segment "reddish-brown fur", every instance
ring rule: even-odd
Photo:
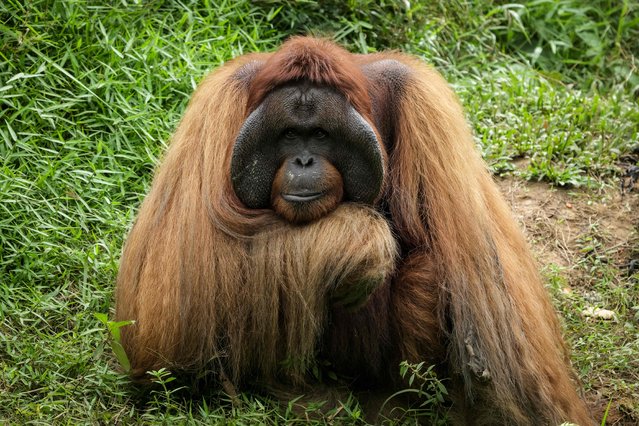
[[[136,319],[136,324],[124,330],[122,338],[136,377],[142,377],[147,370],[167,367],[185,370],[221,369],[237,386],[247,382],[309,384],[306,371],[319,354],[329,359],[336,370],[355,376],[368,386],[392,387],[400,360],[437,362],[453,379],[455,421],[473,424],[558,424],[566,420],[588,425],[592,420],[578,394],[558,321],[524,239],[479,156],[458,100],[440,75],[417,60],[399,53],[354,56],[328,41],[295,37],[274,54],[252,54],[237,59],[206,77],[194,95],[144,203],[124,249],[116,293],[116,319]],[[271,209],[251,210],[244,208],[231,189],[229,167],[231,148],[243,120],[273,88],[300,79],[338,89],[371,125],[377,116],[378,134],[383,135],[387,159],[384,194],[377,207],[343,203],[322,218],[302,226],[290,225]],[[369,82],[361,67],[383,67],[386,60],[410,70],[399,94]],[[345,310],[339,303],[350,290],[362,288],[373,293],[359,309]],[[380,105],[372,105],[372,95]]]

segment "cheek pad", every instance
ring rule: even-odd
[[[249,208],[255,209],[268,208],[270,203],[271,184],[275,176],[276,168],[273,149],[268,150],[269,146],[263,142],[276,137],[267,124],[267,115],[263,104],[249,115],[239,132],[234,145],[231,161],[231,176],[233,189],[240,200]]]

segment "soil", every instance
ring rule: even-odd
[[[637,249],[636,245],[639,222],[639,190],[635,190],[622,195],[618,188],[607,188],[597,193],[583,190],[565,190],[556,188],[544,183],[534,183],[511,179],[504,179],[497,182],[503,194],[509,203],[517,220],[525,231],[539,261],[543,264],[553,263],[562,267],[569,267],[583,256],[581,238],[595,232],[604,245],[607,252],[612,252],[619,261],[625,258],[629,262],[633,247]]]

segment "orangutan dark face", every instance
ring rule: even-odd
[[[257,209],[272,208],[289,222],[307,222],[323,216],[334,209],[342,200],[372,204],[379,196],[383,182],[384,170],[381,149],[375,132],[369,123],[346,101],[345,97],[332,89],[302,83],[283,86],[271,92],[250,115],[242,126],[234,146],[231,164],[231,177],[236,194],[247,207]]]

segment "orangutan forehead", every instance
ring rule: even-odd
[[[290,105],[295,111],[302,112],[315,113],[320,105],[328,104],[334,107],[334,103],[340,103],[345,101],[344,96],[336,91],[326,87],[321,88],[308,82],[303,82],[292,85],[284,91],[284,96],[290,97]]]
[[[278,116],[282,119],[287,116],[291,115],[299,118],[323,117],[327,119],[343,112],[348,103],[344,95],[336,90],[328,87],[321,87],[312,83],[303,81],[289,83],[278,87],[273,90],[266,96],[264,104],[270,109],[273,114]]]
[[[316,90],[305,83],[294,88],[291,94],[295,103],[297,107],[304,110],[309,109],[314,109],[316,102],[318,102]]]

